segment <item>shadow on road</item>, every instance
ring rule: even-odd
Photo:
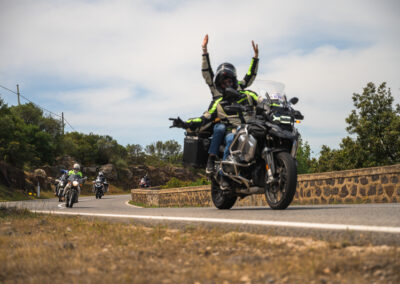
[[[306,210],[320,210],[335,209],[339,209],[348,208],[347,206],[343,207],[344,206],[336,207],[331,207],[313,206],[307,206],[303,207],[289,207],[283,211]],[[240,211],[241,210],[250,211],[254,211],[258,210],[263,211],[263,210],[276,211],[278,212],[283,210],[275,210],[269,207],[235,207],[230,209],[231,210],[236,210]]]

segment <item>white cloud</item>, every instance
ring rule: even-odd
[[[134,143],[147,144],[157,140],[176,139],[182,141],[182,130],[170,129],[168,118],[179,115],[184,118],[200,115],[207,107],[211,98],[200,72],[202,38],[208,32],[210,36],[209,48],[214,69],[221,61],[230,61],[236,64],[240,78],[246,72],[252,55],[251,40],[255,40],[260,46],[260,59],[259,77],[283,81],[289,96],[299,96],[299,106],[306,118],[300,129],[316,152],[323,143],[335,148],[346,133],[344,120],[353,107],[351,97],[354,92],[360,93],[368,81],[378,84],[386,80],[398,102],[399,97],[400,29],[399,5],[397,1],[279,1],[188,1],[45,1],[8,1],[0,2],[0,34],[2,41],[0,48],[0,83],[20,84],[26,96],[46,107],[46,103],[62,102],[61,106],[53,111],[64,112],[69,121],[77,130],[111,135],[123,144]],[[47,80],[61,81],[60,88],[54,97],[45,90],[36,97],[29,97],[30,90],[46,85]],[[64,89],[67,81],[71,88]]]

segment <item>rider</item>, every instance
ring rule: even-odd
[[[77,163],[76,162],[73,166],[73,169],[68,172],[68,177],[72,175],[76,175],[80,176],[81,179],[83,176],[81,171],[80,170],[80,165]],[[78,197],[80,194],[80,190],[81,192],[80,186],[78,186]],[[68,184],[66,188],[70,185]],[[78,202],[78,199],[75,201]]]
[[[209,55],[207,50],[208,38],[208,33],[204,38],[202,45],[203,54],[202,55],[202,75],[210,89],[214,100],[215,99],[222,96],[222,92],[215,83],[216,82],[212,68],[210,62]],[[257,74],[259,58],[258,60],[258,44],[255,44],[253,40],[252,42],[253,49],[255,54],[251,61],[250,67],[249,67],[248,71],[244,77],[243,80],[234,82],[234,84],[237,84],[237,90],[243,90],[248,87],[252,84]],[[222,63],[217,69],[217,76],[219,71],[225,63]]]
[[[217,99],[222,96],[226,87],[230,87],[242,91],[252,84],[257,74],[259,60],[258,57],[259,50],[258,49],[258,44],[255,44],[252,40],[252,44],[254,52],[254,56],[251,61],[249,69],[242,81],[237,81],[236,71],[235,67],[229,63],[223,63],[218,66],[215,76],[211,67],[209,56],[207,49],[208,41],[208,34],[205,35],[202,45],[203,54],[202,67],[202,75],[206,82],[209,86],[214,99]],[[221,143],[226,130],[225,126],[217,123],[214,127],[214,136],[218,136],[215,140],[221,142],[211,142],[209,153],[209,156],[206,169],[206,173],[210,173],[213,172],[216,154]],[[229,141],[225,141],[230,144],[233,138],[233,134],[225,138]],[[224,160],[228,154],[228,148],[226,148],[224,152]],[[210,106],[215,102],[214,100]]]
[[[141,178],[140,183],[139,182],[140,187],[149,187],[150,185],[150,181],[147,175],[147,174]]]
[[[98,176],[97,175],[96,180],[99,179],[104,186],[104,191],[105,193],[108,192],[108,185],[109,187],[107,180],[106,182],[106,178],[103,172],[101,171],[99,171]]]
[[[59,172],[61,172],[61,176],[57,179],[60,181],[66,181],[68,177],[68,171],[63,169]],[[58,194],[58,190],[59,186],[57,183],[57,186],[55,188],[55,193],[56,197]]]

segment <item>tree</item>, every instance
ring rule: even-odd
[[[346,129],[353,137],[348,136],[342,139],[339,150],[331,150],[328,146],[323,145],[315,170],[319,172],[359,168],[394,164],[400,162],[400,106],[397,104],[395,109],[393,106],[394,99],[391,94],[390,88],[386,88],[386,83],[382,83],[377,89],[371,81],[363,90],[362,95],[354,93],[352,97],[353,102],[356,109],[351,111],[351,113],[346,119],[348,126]]]
[[[362,94],[353,94],[353,102],[356,109],[352,111],[345,121],[350,125],[345,129],[351,134],[356,135],[354,144],[349,141],[350,137],[345,138],[342,142],[343,149],[350,150],[354,149],[356,143],[358,155],[360,165],[364,167],[385,165],[400,162],[400,107],[398,104],[396,109],[393,108],[394,99],[391,94],[390,88],[386,89],[386,83],[382,83],[377,90],[373,83],[368,83],[364,89]]]
[[[136,164],[143,163],[144,163],[145,159],[145,154],[141,145],[137,144],[128,144],[126,147],[127,154],[129,162]]]
[[[297,169],[299,174],[304,174],[311,173],[312,171],[313,166],[312,166],[315,162],[315,158],[311,159],[311,150],[310,146],[307,141],[305,143],[300,137],[298,142],[299,144],[296,157],[297,163]]]
[[[173,140],[169,140],[165,142],[159,141],[158,141],[149,145],[148,144],[145,148],[145,152],[150,156],[155,157],[161,160],[165,161],[174,162],[174,163],[179,161],[181,157],[182,153],[181,152],[181,146],[177,141]]]

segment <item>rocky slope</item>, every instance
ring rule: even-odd
[[[93,180],[100,170],[104,173],[109,183],[126,190],[137,188],[140,180],[146,174],[150,178],[151,184],[154,187],[166,184],[172,177],[186,181],[193,181],[204,176],[189,169],[172,166],[157,167],[141,165],[131,165],[123,169],[119,169],[113,164],[107,164],[105,165],[95,165],[88,167],[83,167],[82,170],[83,175],[88,177],[89,181]],[[55,166],[44,166],[34,170],[33,172],[27,172],[0,161],[0,183],[8,187],[23,189],[27,191],[33,191],[38,182],[43,190],[50,190],[56,178],[60,176],[61,169],[72,169],[73,165],[76,161],[72,158],[67,156],[58,159]]]

